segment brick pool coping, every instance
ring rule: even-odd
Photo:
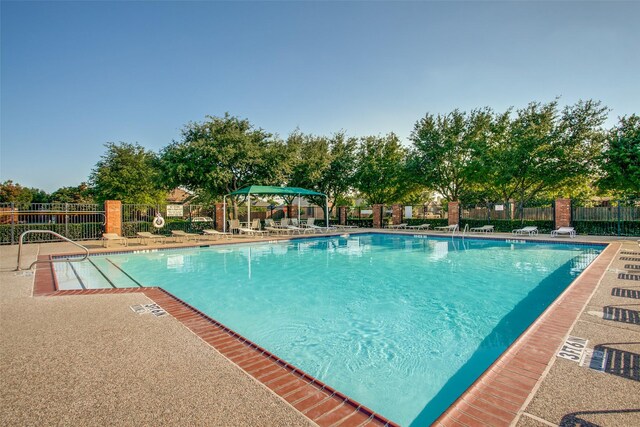
[[[610,243],[597,258],[582,273],[503,353],[433,424],[441,426],[508,426],[519,417],[534,392],[552,364],[556,353],[594,292],[604,273],[620,247],[621,243]],[[37,264],[33,292],[34,296],[86,295],[142,292],[190,330],[247,373],[273,391],[312,421],[321,426],[398,426],[396,424],[290,364],[250,341],[161,288],[154,287],[81,290],[58,290],[53,264]],[[51,255],[37,257],[41,261],[52,260]],[[125,252],[137,252],[133,249]]]

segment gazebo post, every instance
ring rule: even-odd
[[[297,211],[298,224],[300,224],[300,217],[301,201],[301,197],[299,193],[298,196],[298,213]]]
[[[223,198],[223,232],[226,233],[226,194]]]
[[[329,226],[329,222],[328,207],[328,197],[329,196],[325,195],[325,222],[327,230],[328,230]]]
[[[249,228],[251,224],[251,215],[250,211],[251,207],[251,193],[248,193],[247,203],[248,207],[247,206],[248,211],[247,228]]]

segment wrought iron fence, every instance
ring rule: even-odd
[[[636,201],[607,201],[605,205],[587,207],[575,205],[572,206],[572,223],[576,230],[580,234],[610,235],[623,236],[640,236],[640,202]]]
[[[188,232],[195,232],[210,228],[215,228],[215,207],[207,205],[157,205],[135,204],[122,204],[122,235],[126,237],[135,237],[137,232],[155,232],[161,234],[168,234],[172,230],[182,230]],[[156,229],[153,225],[153,221],[158,213],[165,219],[165,224],[161,229]]]
[[[554,221],[554,210],[553,206],[537,207],[521,207],[515,203],[505,202],[503,203],[492,203],[482,206],[477,205],[463,206],[460,212],[460,218],[463,220],[485,220],[489,222],[493,220],[509,220],[532,221]]]
[[[30,230],[50,230],[73,240],[92,240],[100,238],[104,228],[105,218],[103,205],[93,204],[47,203],[0,203],[0,244],[17,244],[21,233]],[[35,234],[26,236],[25,242],[44,242],[57,240],[53,235],[43,234]]]

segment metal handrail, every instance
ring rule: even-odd
[[[24,232],[20,235],[19,242],[19,247],[17,261],[17,266],[15,271],[21,271],[20,265],[23,241],[24,236],[28,234],[38,233],[43,234],[50,234],[61,239],[71,243],[77,246],[85,251],[85,255],[81,258],[76,258],[72,259],[70,258],[43,260],[37,260],[32,263],[27,270],[31,270],[35,264],[39,263],[68,262],[76,262],[83,261],[87,259],[89,255],[89,249],[82,245],[57,233],[50,230],[29,230]]]

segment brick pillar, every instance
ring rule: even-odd
[[[291,204],[293,205],[289,205],[288,208],[289,218],[293,218],[297,219],[298,217],[298,205],[296,204]]]
[[[373,228],[382,228],[382,211],[383,205],[381,204],[375,204],[372,206],[373,212]]]
[[[555,202],[555,228],[562,227],[566,227],[571,226],[571,199],[565,198],[561,199],[557,199]]]
[[[118,235],[122,235],[122,218],[121,201],[117,200],[108,200],[104,202],[105,216],[105,233],[114,233]]]
[[[347,223],[347,211],[348,207],[344,206],[340,206],[339,208],[338,206],[339,218],[339,224],[342,225],[346,225]]]
[[[453,201],[448,203],[448,224],[450,225],[459,224],[459,202],[457,201]]]
[[[223,203],[216,203],[215,206],[215,229],[218,231],[223,231],[225,218],[224,205]]]
[[[402,210],[403,206],[398,204],[394,204],[393,206],[392,204],[392,222],[395,226],[402,223]]]

